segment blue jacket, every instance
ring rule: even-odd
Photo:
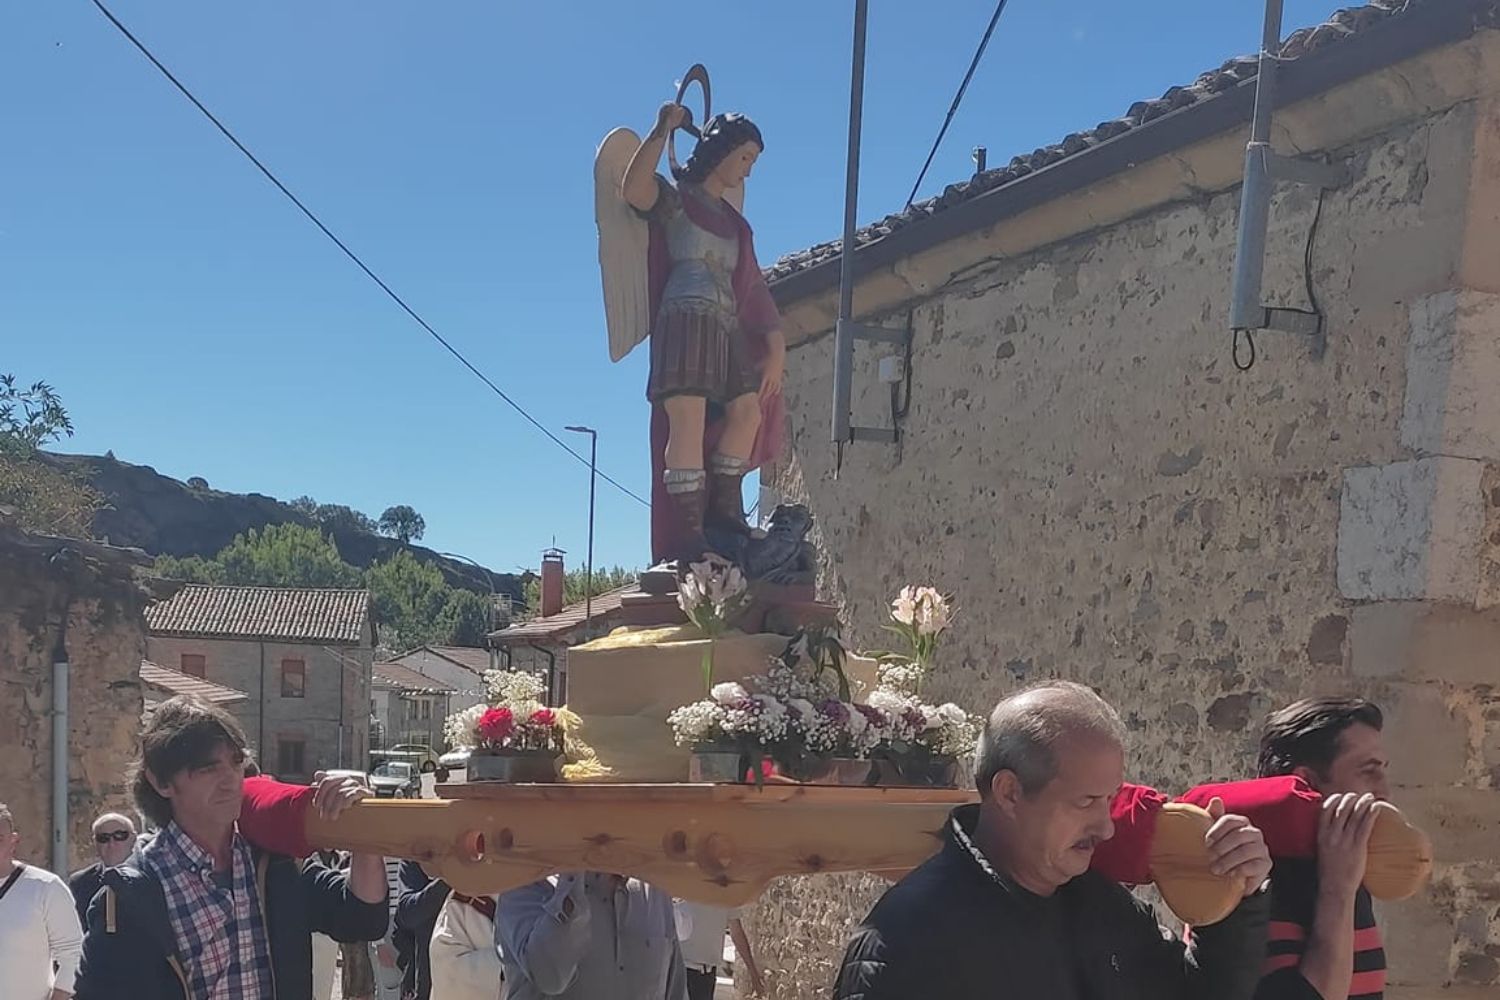
[[[83,956],[75,987],[75,1000],[197,1000],[187,996],[186,973],[179,960],[162,887],[155,877],[142,871],[138,853],[122,866],[104,871],[104,888],[89,905]],[[258,887],[269,938],[275,988],[274,1000],[312,1000],[312,933],[317,930],[340,942],[375,941],[384,937],[388,920],[387,902],[365,903],[351,892],[346,874],[313,862],[303,864],[289,857],[266,853],[252,847]]]

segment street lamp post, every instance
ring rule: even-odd
[[[564,428],[569,432],[589,434],[591,440],[590,461],[590,483],[586,583],[585,588],[586,620],[586,628],[591,621],[592,615],[593,557],[595,512],[595,498],[597,474],[597,433],[594,429],[582,426],[571,426]]]

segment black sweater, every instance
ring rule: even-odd
[[[1118,884],[1092,872],[1070,881],[1049,897],[1040,897],[989,871],[954,833],[951,821],[943,849],[886,893],[856,932],[846,951],[834,990],[835,1000],[1131,1000],[1251,1000],[1265,954],[1268,893],[1256,893],[1219,924],[1194,929],[1191,945],[1161,928],[1151,907]],[[978,806],[956,809],[953,818],[972,834]]]

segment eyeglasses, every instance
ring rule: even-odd
[[[100,845],[104,845],[112,842],[124,842],[130,839],[132,835],[130,831],[126,830],[109,831],[99,832],[94,835],[95,842]]]

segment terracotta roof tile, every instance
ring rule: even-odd
[[[579,602],[566,607],[555,615],[533,619],[490,634],[489,639],[498,645],[508,645],[531,642],[556,637],[584,624],[589,608],[587,602]],[[596,595],[592,601],[592,615],[595,619],[619,614],[623,596],[639,591],[637,584],[631,583],[619,588]]]
[[[941,194],[917,203],[855,232],[856,248],[863,247],[905,227],[962,204],[992,190],[1016,182],[1063,159],[1084,154],[1104,142],[1148,124],[1168,114],[1215,96],[1259,75],[1256,57],[1241,55],[1200,76],[1192,85],[1170,87],[1159,99],[1135,102],[1120,119],[1104,122],[1089,130],[1073,133],[1057,143],[1015,157],[1006,166],[979,173],[966,180],[948,185]],[[1295,31],[1284,42],[1279,53],[1284,63],[1300,59],[1370,28],[1428,8],[1463,2],[1475,7],[1476,17],[1493,20],[1500,5],[1488,0],[1373,0],[1365,6],[1337,10],[1324,24]],[[841,241],[833,240],[783,256],[763,272],[771,284],[840,257]]]
[[[169,697],[181,695],[195,696],[214,704],[225,705],[246,701],[251,697],[248,693],[211,682],[144,659],[140,666],[140,678],[143,684]],[[160,702],[147,696],[154,703]]]
[[[375,685],[395,688],[401,690],[446,693],[455,690],[450,686],[440,681],[426,676],[397,662],[376,662],[373,666],[373,673]]]
[[[366,590],[218,586],[190,584],[171,599],[149,607],[146,612],[148,628],[153,635],[186,635],[347,644],[361,644],[366,640],[370,615],[370,597]]]

